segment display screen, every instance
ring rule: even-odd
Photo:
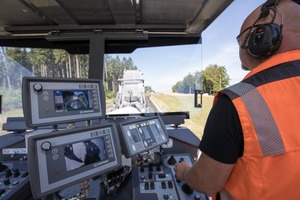
[[[155,125],[157,124],[151,124],[150,127],[154,135],[154,136],[158,136],[160,134],[157,126]]]
[[[167,142],[168,142],[169,138],[166,130],[162,120],[158,117],[148,117],[150,118],[145,118],[134,120],[128,122],[120,123],[120,126],[122,134],[120,134],[121,140],[122,149],[124,154],[126,158],[132,157],[141,153],[143,153],[153,149]]]
[[[142,129],[145,139],[146,139],[146,140],[150,138],[151,137],[147,127],[145,126],[144,126],[140,128]]]
[[[68,171],[76,169],[85,166],[97,163],[98,162],[103,161],[107,159],[107,154],[104,139],[103,137],[99,137],[99,138],[76,143],[70,144],[64,146],[64,151],[66,170]]]
[[[83,110],[92,109],[93,102],[91,96],[91,91],[87,90],[65,90],[63,91],[59,90],[55,90],[54,93],[54,97],[55,111],[57,112],[61,112],[79,110]]]
[[[141,140],[138,133],[137,129],[131,129],[130,132],[133,139],[135,143],[140,141]]]

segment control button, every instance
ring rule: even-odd
[[[169,188],[173,188],[173,184],[172,181],[168,181],[168,186]]]
[[[3,172],[6,168],[7,170],[7,166],[3,164],[0,162],[0,172]]]
[[[172,154],[171,156],[168,160],[168,164],[171,165],[175,165],[177,161],[176,160]]]
[[[163,180],[163,182],[161,182],[161,185],[162,189],[166,189],[166,184]]]
[[[10,180],[11,179],[7,178],[3,180],[4,185],[9,185],[10,184]]]
[[[159,171],[161,170],[161,165],[157,165],[156,170]]]
[[[53,148],[52,150],[52,154],[58,154],[58,149],[57,148]]]
[[[187,194],[192,194],[193,192],[193,190],[189,187],[191,186],[188,186],[185,182],[182,186],[182,191]]]
[[[140,167],[140,172],[144,172],[145,170],[144,171],[144,166],[142,164]]]
[[[152,190],[156,189],[155,188],[154,182],[150,182],[150,189]]]
[[[153,164],[151,162],[149,165],[149,171],[153,171]]]
[[[11,170],[10,169],[6,169],[5,172],[5,178],[7,178],[11,176],[12,174]]]
[[[158,177],[161,178],[166,178],[166,175],[164,174],[158,174]]]
[[[179,163],[184,161],[184,158],[182,156],[179,161]]]
[[[146,182],[145,185],[145,190],[149,190],[149,182]]]
[[[148,174],[148,178],[151,179],[152,179],[153,175],[153,172],[150,171]]]
[[[20,176],[23,178],[28,176],[29,172],[25,172]]]
[[[165,194],[164,193],[163,198],[166,200],[170,199],[169,198],[169,195]]]
[[[200,200],[201,198],[202,197],[198,194],[195,194],[194,197],[195,200]]]
[[[42,86],[40,83],[36,83],[33,85],[33,89],[38,92],[41,91],[43,87]]]
[[[51,149],[51,143],[48,141],[46,141],[41,144],[41,149],[45,151],[47,151]]]
[[[5,189],[0,189],[0,196],[5,193]]]
[[[20,182],[19,181],[15,181],[11,184],[15,186],[16,185]]]
[[[60,155],[56,154],[52,156],[53,161],[54,160],[58,160],[59,158],[59,156]]]
[[[146,178],[144,177],[146,176],[142,175],[141,174],[140,179],[144,180]]]

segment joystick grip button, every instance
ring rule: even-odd
[[[193,192],[193,190],[189,187],[191,186],[188,186],[185,182],[182,186],[182,191],[187,194],[192,194]]]

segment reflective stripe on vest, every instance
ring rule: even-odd
[[[225,93],[230,97],[233,93],[227,93],[226,90],[228,90],[241,97],[242,100],[245,105],[254,126],[256,133],[258,139],[264,156],[268,156],[280,154],[286,152],[281,136],[276,123],[270,111],[268,106],[263,98],[257,89],[252,84],[241,82],[237,84],[230,87],[223,91]],[[252,99],[255,99],[255,103],[253,103]]]

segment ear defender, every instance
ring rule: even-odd
[[[250,35],[248,42],[248,46],[247,51],[250,55],[256,58],[264,58],[269,56],[276,52],[279,48],[282,40],[282,26],[272,23],[268,24],[264,24],[257,27],[256,27]]]
[[[253,28],[249,36],[245,42],[246,46],[246,50],[253,58],[263,59],[275,53],[279,49],[282,39],[282,22],[280,26],[279,24],[273,23],[276,17],[277,11],[278,10],[281,17],[281,23],[283,20],[283,14],[281,10],[277,6],[280,0],[268,0],[262,7],[260,14],[258,18],[252,26]],[[270,13],[271,10],[273,13],[273,17],[271,23],[259,24],[255,24],[261,19],[267,17]]]

